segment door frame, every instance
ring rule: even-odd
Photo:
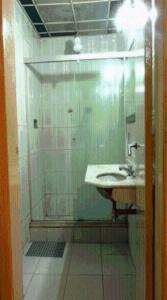
[[[167,154],[166,156],[167,150],[167,1],[163,0],[162,6],[161,17],[162,26],[164,43],[163,46],[163,58],[162,56],[163,64],[163,71],[162,82],[161,91],[163,95],[163,121],[164,119],[163,128],[163,157],[164,161],[163,168],[163,197],[161,207],[163,210],[163,215],[162,213],[163,218],[162,245],[163,249],[162,250],[162,285],[162,290],[163,300],[167,300],[167,179],[166,181],[167,175]]]
[[[0,97],[1,101],[0,110],[0,135],[1,139],[0,156],[0,199],[5,201],[0,201],[0,259],[1,263],[0,282],[0,299],[11,300],[23,300],[22,275],[21,237],[21,226],[19,221],[20,213],[19,187],[18,162],[17,120],[16,115],[16,96],[14,64],[15,59],[14,54],[14,34],[13,30],[14,14],[14,0],[0,0],[0,22],[1,26],[0,41]],[[152,126],[149,125],[152,124],[152,95],[151,90],[152,80],[149,75],[151,71],[150,66],[147,66],[146,69],[148,89],[146,89],[146,124],[149,123],[146,129],[146,137],[148,137],[148,146],[146,152],[146,167],[146,192],[146,211],[149,212],[146,219],[146,243],[147,247],[146,254],[147,259],[146,263],[147,267],[147,280],[148,284],[146,290],[147,300],[153,300],[153,282],[151,274],[153,274],[153,264],[152,241],[150,245],[150,235],[153,236],[153,217],[150,208],[153,204],[151,195],[153,195],[152,182],[150,185],[150,166],[152,169],[153,147]],[[164,148],[163,148],[165,154],[167,150],[167,89],[166,85],[167,79],[167,73],[166,71],[163,78],[164,92]],[[167,234],[164,240],[163,249],[164,258],[163,262],[164,268],[161,274],[163,278],[163,299],[167,300],[167,285],[164,283],[167,278]],[[163,0],[166,19],[164,26],[165,48],[167,53],[167,1]],[[167,177],[167,159],[164,154],[164,166],[163,175]],[[167,217],[165,213],[164,217],[165,233],[167,232]],[[164,196],[162,205],[167,209],[167,198]],[[163,58],[164,62],[165,70],[167,70],[167,54]],[[164,182],[164,195],[167,194],[167,182]],[[149,37],[147,42],[150,43]],[[155,223],[155,228],[158,226]],[[165,237],[161,235],[161,238]]]
[[[14,36],[14,0],[1,0],[0,3],[0,80],[0,132],[0,187],[0,269],[0,299],[5,300],[23,300],[22,273],[22,260],[21,237],[20,210],[19,185],[18,152],[17,128],[16,105],[15,67]]]

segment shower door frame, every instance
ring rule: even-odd
[[[35,64],[48,63],[65,62],[69,62],[76,61],[76,62],[88,60],[94,60],[113,59],[123,59],[127,58],[144,57],[145,52],[144,49],[136,49],[138,50],[127,51],[107,52],[87,54],[67,55],[60,55],[53,57],[52,57],[24,58],[24,64],[27,65]]]
[[[67,62],[77,62],[88,61],[105,60],[118,59],[122,60],[124,66],[125,62],[125,59],[132,58],[144,58],[144,53],[145,55],[144,47],[143,49],[139,49],[127,51],[111,52],[106,52],[86,54],[59,55],[54,57],[44,57],[24,58],[24,63],[26,67],[30,65],[54,63]],[[46,214],[43,218],[47,218],[43,220],[31,220],[31,226],[39,228],[41,226],[51,227],[55,226],[56,227],[67,226],[67,225],[71,227],[77,226],[77,223],[78,224],[76,220],[56,220]],[[91,221],[92,220],[86,220],[86,225],[87,227],[89,223],[92,226],[101,226],[101,224],[107,225],[107,226],[112,223],[113,226],[117,226],[110,221],[95,220]],[[30,205],[31,215],[32,217],[32,207],[31,184],[30,177],[29,179],[30,201]],[[30,139],[29,134],[27,131],[28,148],[30,151]],[[30,175],[31,171],[29,157],[28,155],[28,172]],[[27,109],[27,113],[29,110],[28,103],[28,99],[27,99],[26,103]],[[27,76],[27,68],[26,69],[26,78]],[[58,223],[54,224],[55,220]],[[28,114],[27,116],[27,123],[28,121]],[[82,223],[82,226],[84,226],[84,223]]]

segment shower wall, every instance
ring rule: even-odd
[[[45,65],[42,89],[43,121],[43,152],[45,192],[44,207],[45,218],[52,218],[58,220],[99,220],[111,219],[112,210],[110,202],[103,199],[94,187],[84,183],[84,180],[88,164],[102,164],[125,163],[125,131],[123,85],[123,61],[116,58],[116,60],[76,62],[70,62],[51,64]]]
[[[108,130],[104,130],[102,127],[104,119],[104,111],[107,115],[107,120],[113,118],[114,110],[112,110],[111,115],[107,109],[109,102],[107,99],[107,88],[103,85],[100,91],[96,90],[96,100],[93,102],[95,82],[97,83],[99,79],[91,75],[87,77],[87,72],[99,71],[99,66],[95,64],[76,64],[71,67],[62,64],[61,72],[45,65],[38,69],[25,67],[24,62],[24,57],[38,57],[42,56],[51,57],[61,54],[73,54],[73,37],[45,39],[40,39],[34,30],[27,17],[19,4],[15,0],[15,33],[17,100],[18,127],[19,137],[20,179],[22,210],[21,221],[22,219],[22,227],[23,247],[29,240],[29,224],[31,220],[43,220],[47,218],[62,219],[101,219],[111,218],[111,205],[106,201],[100,199],[93,189],[84,187],[84,192],[80,188],[81,201],[75,201],[78,196],[78,190],[75,184],[79,182],[83,184],[85,170],[88,163],[105,163],[104,156],[106,157],[106,162],[113,162],[119,159],[124,160],[123,149],[118,156],[118,151],[113,152],[110,158],[110,149],[109,141],[111,137],[116,141],[116,137]],[[115,34],[104,36],[103,35],[82,37],[84,53],[118,51],[127,49],[128,44],[126,39],[121,35]],[[68,128],[68,132],[71,130],[70,136],[73,140],[67,145],[71,145],[67,156],[61,153],[67,151],[62,146],[54,152],[50,144],[46,147],[47,134],[48,126],[46,118],[47,114],[51,114],[53,118],[50,124],[57,136],[56,140],[59,144],[63,143],[61,134],[64,129],[59,128],[60,123],[63,122],[63,128]],[[59,181],[64,182],[64,177],[60,179],[59,175],[63,169],[64,174],[68,170],[73,173],[78,174],[78,170],[82,170],[80,177],[74,176],[75,180],[68,184],[68,202],[64,192],[65,188],[60,185],[58,193],[51,189],[49,190],[47,184],[51,184],[48,179],[52,175],[56,174],[56,185],[59,186]],[[92,115],[96,119],[93,136],[100,135],[99,140],[93,139],[90,146],[90,139],[88,138],[86,126],[90,125]],[[58,74],[60,75],[59,82],[56,86],[51,83]],[[58,99],[60,90],[62,94],[55,107],[54,98],[54,93]],[[65,104],[63,110],[61,100],[69,104],[69,98],[71,106]],[[73,130],[73,128],[80,128],[82,123],[82,131]],[[103,88],[103,96],[98,98],[97,94],[102,92]],[[53,160],[48,156],[49,151],[52,152],[52,156]],[[55,194],[58,195],[55,206],[54,198]],[[70,80],[67,76],[68,72],[72,73]],[[58,126],[54,124],[54,120],[60,122]],[[98,103],[98,109],[95,109],[95,103]],[[98,135],[95,131],[96,125],[98,129]],[[76,149],[78,144],[80,144],[80,150]],[[88,156],[88,148],[92,150]],[[87,93],[90,88],[90,98]],[[80,133],[85,138],[81,140]],[[65,79],[65,84],[60,81]],[[99,146],[98,152],[95,145]],[[75,111],[70,114],[70,110]],[[103,112],[101,116],[99,112]],[[82,150],[84,146],[86,150]],[[120,100],[122,96],[120,93]],[[63,168],[63,161],[65,165]]]
[[[34,31],[30,23],[19,4],[15,0],[15,13],[14,17],[15,21],[15,47],[16,69],[16,82],[17,104],[18,133],[19,137],[19,156],[20,178],[21,209],[22,238],[22,244],[23,248],[29,240],[29,224],[31,219],[30,202],[30,195],[31,193],[29,185],[29,164],[30,156],[29,158],[28,135],[27,112],[27,105],[26,82],[26,68],[23,63],[24,57],[31,57],[38,54],[40,46],[39,41],[38,35]],[[36,84],[36,80],[32,79],[32,84],[31,88],[32,92],[38,94],[40,87]]]
[[[131,44],[131,38],[130,38],[126,36],[126,37],[121,33],[115,33],[106,35],[101,34],[95,35],[81,36],[81,40],[83,48],[82,53],[97,53],[101,52],[118,51],[124,51],[129,49],[129,45]],[[54,38],[40,39],[41,49],[41,57],[54,57],[57,55],[61,55],[74,54],[74,49],[73,51],[74,43],[74,37],[70,37],[68,36],[66,37],[58,37]]]

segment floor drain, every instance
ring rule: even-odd
[[[63,257],[65,246],[66,243],[64,242],[57,242],[47,241],[49,242],[41,241],[33,241],[32,244],[27,252],[26,256],[30,256],[45,257]]]

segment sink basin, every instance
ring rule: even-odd
[[[119,173],[115,173],[111,172],[113,173],[104,173],[97,175],[97,177],[95,178],[97,178],[102,182],[117,182],[125,180],[127,177],[128,176]]]

